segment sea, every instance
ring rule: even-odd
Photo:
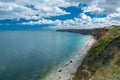
[[[42,31],[0,31],[0,80],[42,80],[42,78],[49,74],[51,71],[55,69],[59,66],[66,63],[68,61],[74,56],[79,53],[82,48],[84,47],[90,36],[88,35],[84,35],[73,33],[64,32],[48,31],[44,31],[40,30]]]

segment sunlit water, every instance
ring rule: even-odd
[[[60,64],[64,62],[81,50],[89,38],[89,36],[82,35],[78,34],[70,33],[57,32],[51,31],[1,31],[0,34],[0,80],[35,80],[47,74],[47,72],[53,69],[59,65]]]

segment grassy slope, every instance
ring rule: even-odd
[[[116,80],[114,79],[120,80],[120,26],[112,26],[110,27],[105,29],[105,30],[103,29],[100,34],[101,34],[101,36],[98,40],[89,51],[88,54],[82,63],[81,67],[80,65],[77,71],[73,80],[90,80],[88,79],[95,80],[111,80],[109,79]]]

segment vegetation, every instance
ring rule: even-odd
[[[77,71],[73,80],[120,80],[120,26],[113,26],[105,28],[99,30],[99,32],[97,31],[96,30],[97,34],[98,40],[88,52],[88,54],[82,63],[79,67]],[[98,36],[99,34],[99,38]]]

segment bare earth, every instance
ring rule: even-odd
[[[74,57],[72,58],[74,59],[72,59],[59,69],[54,71],[49,75],[47,76],[49,77],[45,77],[47,78],[42,80],[72,80],[72,79],[74,76],[74,74],[81,63],[87,54],[87,52],[92,46],[96,41],[96,39],[92,36],[90,36],[90,38],[83,49],[82,48],[81,52]]]

